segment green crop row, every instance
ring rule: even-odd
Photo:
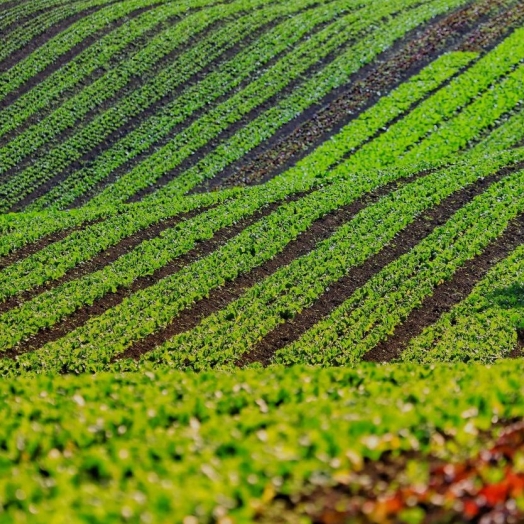
[[[37,16],[38,11],[50,10],[65,4],[71,3],[67,0],[35,0],[30,2],[24,2],[7,9],[0,14],[0,29],[8,29],[11,24],[18,22],[22,18],[28,17],[32,15]],[[0,3],[1,8],[3,3],[11,2],[13,0],[2,0]]]
[[[0,257],[8,255],[23,247],[41,239],[46,236],[73,228],[77,230],[85,229],[89,233],[90,223],[108,219],[115,219],[107,223],[108,228],[115,228],[109,231],[111,239],[107,241],[104,234],[106,229],[97,230],[97,235],[89,237],[96,249],[91,256],[110,246],[129,235],[159,221],[172,217],[178,213],[216,204],[235,196],[242,192],[239,187],[204,195],[197,195],[175,201],[159,203],[154,209],[148,208],[140,204],[101,208],[85,208],[66,211],[58,211],[1,215],[5,220],[0,222]],[[66,249],[77,251],[76,243],[72,243]],[[60,249],[52,253],[59,258],[64,251]],[[134,218],[123,218],[126,214]],[[73,241],[69,238],[67,242]]]
[[[145,210],[141,207],[136,207],[110,217],[72,233],[62,240],[49,244],[41,250],[4,268],[0,274],[0,281],[4,287],[0,293],[1,300],[63,276],[69,270],[85,262],[124,239],[147,227],[186,212],[193,211],[202,207],[213,206],[237,195],[240,191],[234,190],[217,193],[202,194],[158,207],[153,210]],[[258,207],[263,206],[264,202],[258,201]],[[19,237],[20,231],[15,238]]]
[[[262,102],[260,91],[264,92],[264,98],[270,96],[266,78],[262,76],[245,89],[192,125],[183,136],[178,136],[163,148],[103,191],[99,196],[93,199],[93,204],[102,206],[106,202],[121,201],[131,197],[138,191],[152,184],[175,167],[190,154],[196,145],[203,146],[227,127],[228,122],[237,121],[248,111]],[[373,35],[363,39],[352,48],[341,54],[319,74],[304,82],[301,90],[296,90],[291,96],[292,106],[300,103],[306,107],[318,100],[319,86],[327,85],[319,92],[326,94],[335,86],[340,85],[338,80],[343,75],[347,77],[363,64],[359,50],[366,57],[373,56],[373,51],[380,46],[372,45],[363,49],[364,42],[376,37],[380,31],[388,44],[403,35],[406,25],[413,27],[431,13],[439,10],[438,0],[396,16],[391,22],[387,21]],[[271,92],[276,93],[289,82],[284,67],[282,72],[278,73],[278,80],[271,80]],[[355,24],[365,30],[370,21],[363,17]],[[398,9],[406,8],[410,2],[403,3],[399,2]],[[297,115],[287,108],[287,119]],[[275,111],[268,116],[274,118]],[[182,150],[180,142],[184,138]],[[379,10],[374,6],[376,15]]]
[[[346,127],[331,140],[325,143],[282,175],[285,179],[324,176],[330,169],[336,174],[353,171],[382,167],[394,161],[407,147],[415,145],[443,119],[451,117],[458,110],[500,77],[509,71],[524,57],[524,30],[519,30],[505,40],[496,48],[481,59],[447,86],[422,103],[405,117],[344,161],[344,157],[365,140],[387,124],[387,113],[391,108],[390,103],[380,102]],[[190,189],[224,167],[219,158],[215,162],[217,169],[203,161],[201,166],[197,166],[158,191],[158,196],[171,198]],[[458,55],[456,59],[465,61],[473,55]],[[372,48],[369,42],[362,42],[364,49]],[[94,202],[102,204],[106,201],[102,198],[95,198]],[[394,27],[400,27],[397,20]],[[365,124],[369,118],[370,125]],[[332,169],[338,163],[337,169]]]
[[[157,34],[149,41],[147,46],[113,68],[101,77],[68,100],[58,109],[19,135],[0,151],[2,160],[2,173],[11,168],[39,147],[46,144],[61,132],[76,125],[85,114],[99,106],[127,84],[132,78],[147,74],[148,70],[163,57],[179,47],[214,23],[236,12],[251,8],[264,2],[264,0],[241,0],[226,6],[213,5],[209,8],[190,13],[193,8],[209,6],[210,0],[186,0],[181,2],[179,14],[190,12],[185,18]],[[138,96],[138,92],[126,98],[131,102]],[[142,97],[148,93],[145,87],[139,91]],[[176,63],[179,67],[184,65],[185,61],[179,59]],[[183,54],[194,59],[194,52]],[[194,48],[202,52],[208,48],[200,49],[197,43]],[[59,47],[59,43],[52,46],[52,50]],[[16,72],[10,70],[9,79]],[[169,67],[163,71],[173,71]],[[155,81],[151,79],[145,86]],[[148,105],[146,99],[144,109]]]
[[[148,31],[187,8],[184,4],[176,3],[167,3],[144,13],[137,17],[131,19],[90,46],[73,59],[65,64],[42,82],[29,91],[0,113],[0,137],[22,125],[28,118],[58,99],[62,104],[77,85],[99,68],[106,68],[109,61],[117,56],[132,42]],[[18,83],[25,77],[29,78],[34,75],[34,64],[24,61],[25,73],[18,69],[16,79]],[[111,11],[112,16],[121,11],[125,7],[130,12],[141,5],[153,5],[148,0],[141,0],[141,2],[125,2],[119,10]],[[42,56],[35,57],[37,63],[42,63]],[[55,42],[54,48],[61,48]]]
[[[231,364],[277,326],[313,304],[316,299],[351,268],[359,265],[382,249],[387,249],[387,244],[422,212],[438,204],[446,197],[506,165],[507,159],[503,156],[490,163],[482,163],[478,165],[462,165],[428,175],[408,184],[357,214],[354,219],[342,226],[328,239],[322,242],[312,251],[280,269],[269,277],[253,286],[238,299],[220,311],[204,320],[197,328],[172,338],[157,349],[144,355],[143,361],[168,363],[172,366],[181,367],[185,364],[198,369],[207,369],[222,365]],[[128,362],[132,369],[134,363]]]
[[[408,149],[418,145],[419,140],[436,131],[435,126],[454,116],[456,112],[471,102],[507,74],[524,59],[524,29],[519,29],[447,86],[436,93],[417,107],[406,117],[392,126],[380,136],[364,146],[347,160],[340,165],[341,170],[373,169],[395,164]],[[467,128],[460,131],[467,134]]]
[[[338,86],[363,63],[370,61],[382,46],[388,47],[398,35],[386,32],[379,36],[366,39],[352,49],[353,63],[350,56],[342,57],[339,64],[335,64],[315,77],[311,82],[298,87],[293,94],[285,99],[237,132],[232,138],[219,145],[216,149],[197,164],[144,200],[153,203],[161,199],[178,197],[194,187],[204,180],[213,177],[228,165],[271,136],[278,128],[325,95],[328,90]],[[404,83],[345,127],[338,133],[319,147],[285,174],[286,178],[302,177],[305,172],[310,177],[322,176],[332,165],[352,148],[359,145],[393,120],[407,111],[415,103],[434,90],[477,56],[473,53],[452,53],[444,55],[425,68],[422,72]],[[340,63],[346,63],[345,69],[341,67]],[[398,18],[394,27],[399,28]],[[413,18],[409,17],[409,23],[413,23]],[[56,193],[55,200],[60,198]]]
[[[417,75],[404,83],[389,95],[383,97],[379,103],[370,109],[331,140],[316,150],[307,169],[323,174],[317,169],[323,165],[319,161],[321,152],[334,155],[337,147],[343,147],[353,136],[358,144],[358,136],[369,136],[407,109],[469,62],[475,54],[454,53],[444,55],[428,66]],[[17,214],[5,215],[1,218],[8,222],[1,229],[3,234],[0,238],[0,255],[5,255],[29,242],[59,230],[79,225],[81,222],[98,218],[102,213],[98,206],[65,213],[45,214],[46,218],[35,223],[32,214]],[[223,166],[222,162],[224,158],[231,160],[238,158],[245,152],[242,146],[233,140],[219,150],[229,153],[229,157],[218,152],[215,163],[202,161],[196,169],[218,172]],[[153,219],[145,218],[148,208],[158,209],[160,199],[145,199],[140,216],[136,214],[139,203],[125,208],[133,211],[137,227],[142,228],[153,223]],[[122,231],[122,227],[115,223],[109,223],[107,229],[112,232]],[[290,192],[308,189],[310,185],[300,187],[290,187]],[[51,256],[54,261],[60,258],[60,254],[55,250]],[[56,200],[60,202],[59,192],[49,192]],[[164,201],[163,208],[167,204],[172,206],[173,199],[169,198]],[[258,139],[259,135],[254,132],[245,137]],[[306,169],[306,162],[301,162],[302,169]],[[103,231],[98,231],[96,236],[101,235],[103,240]],[[91,236],[90,245],[96,244]],[[46,261],[43,259],[39,262],[46,266]],[[78,250],[71,245],[69,249]],[[250,131],[249,126],[245,129]]]
[[[413,149],[399,159],[398,162],[409,164],[420,162],[423,158],[432,157],[445,158],[466,147],[469,141],[480,135],[485,129],[493,125],[503,115],[516,107],[520,106],[524,100],[524,66],[520,66],[500,83],[494,86],[468,106],[457,116],[442,124],[439,129],[428,137],[417,147]]]
[[[524,197],[522,190],[524,171],[519,171],[494,184],[483,194],[461,209],[444,225],[436,229],[410,252],[389,265],[370,280],[324,320],[320,322],[294,343],[276,353],[275,361],[280,363],[303,362],[312,363],[349,364],[358,361],[362,355],[388,336],[400,322],[428,296],[439,284],[452,277],[455,271],[466,261],[481,253],[489,243],[501,235],[511,219],[524,212]]]
[[[496,424],[524,417],[524,393],[521,374],[515,361],[504,361],[488,367],[478,365],[392,366],[360,365],[356,368],[273,367],[267,370],[245,370],[234,373],[190,373],[159,371],[142,374],[109,374],[11,379],[0,381],[0,463],[3,467],[0,482],[0,505],[4,522],[36,523],[76,524],[82,522],[216,522],[218,518],[239,522],[256,522],[257,512],[278,495],[288,497],[308,486],[330,485],[386,453],[416,452],[418,457],[433,456],[458,460],[478,454],[483,443],[478,434],[493,431]]]
[[[457,361],[473,361],[490,362],[510,353],[517,345],[517,329],[524,330],[524,291],[523,287],[524,277],[524,246],[519,246],[511,255],[494,267],[484,279],[480,281],[468,298],[455,306],[449,313],[445,313],[434,325],[428,327],[417,337],[412,340],[401,356],[402,361],[415,361],[424,363],[442,361],[450,362]]]
[[[33,189],[65,167],[100,142],[112,131],[172,90],[187,80],[221,52],[221,47],[227,48],[234,44],[235,40],[246,36],[255,27],[264,21],[256,21],[256,15],[250,14],[239,21],[239,35],[235,35],[235,28],[226,27],[217,34],[207,36],[141,88],[125,98],[82,128],[66,142],[53,150],[28,169],[12,177],[0,190],[7,196],[3,199],[4,210]],[[335,32],[345,26],[345,17],[296,47],[280,62],[291,68],[290,75],[303,64],[309,64],[334,48],[325,40],[344,40],[350,37],[343,32]],[[303,34],[299,26],[312,27],[317,22],[329,20],[329,15],[325,11],[323,16],[298,16],[278,26],[263,43],[270,47],[269,53],[272,57],[274,49],[267,41],[278,36],[278,44],[273,43],[278,53],[278,48],[286,49],[286,43],[293,44]],[[222,78],[218,74],[218,81],[211,90],[205,89],[202,97],[188,97],[192,103],[179,104],[177,100],[174,104],[177,115],[173,125],[185,119],[208,100],[220,96],[242,80],[242,75]],[[261,16],[269,20],[279,13],[274,7],[262,12]],[[249,54],[251,66],[247,71],[259,66],[256,54]],[[297,2],[284,7],[284,11],[298,8],[305,3]],[[306,49],[313,47],[314,43],[318,44],[313,53],[314,57],[309,57]],[[344,2],[338,2],[338,11],[343,9]],[[16,140],[9,144],[10,148],[15,147]],[[293,64],[293,57],[297,57],[298,64]],[[210,82],[204,81],[204,88]],[[198,91],[200,83],[197,88],[191,91]],[[350,17],[359,16],[352,13]],[[334,8],[331,13],[338,12]],[[291,31],[295,26],[295,33]]]
[[[3,290],[3,298],[7,297],[35,286],[40,285],[53,278],[59,278],[69,269],[93,256],[97,253],[120,240],[126,233],[131,234],[141,228],[145,227],[161,217],[165,217],[165,214],[157,213],[143,220],[136,221],[136,215],[133,216],[133,224],[130,228],[130,221],[128,217],[117,217],[111,222],[95,226],[84,232],[77,233],[72,237],[54,245],[4,270],[2,274]],[[430,73],[434,74],[439,69],[432,66],[420,75],[416,83],[421,96],[427,87],[419,83],[420,79]],[[442,66],[447,70],[448,61],[440,59],[435,65]],[[391,103],[395,103],[397,92],[392,96]],[[127,227],[121,227],[124,219]],[[233,214],[234,219],[238,219],[238,214]],[[118,222],[118,227],[112,222]],[[75,257],[69,254],[75,252]],[[256,205],[261,205],[262,200]],[[104,233],[105,230],[112,234]],[[250,211],[254,211],[253,205]]]
[[[111,2],[111,0],[86,0],[82,2],[72,2],[63,6],[45,12],[31,19],[21,26],[16,28],[10,33],[8,38],[2,40],[2,47],[0,47],[0,61],[3,61],[13,53],[27,44],[35,37],[44,33],[54,25],[67,18],[91,7],[102,6]],[[109,8],[114,9],[114,6]]]
[[[165,233],[162,238],[144,244],[119,261],[92,276],[88,276],[78,282],[73,282],[41,296],[17,310],[7,313],[4,319],[5,340],[11,345],[19,341],[28,333],[34,332],[44,325],[49,326],[50,318],[54,319],[52,323],[75,310],[80,305],[101,297],[107,292],[123,285],[128,285],[136,278],[152,272],[182,253],[176,239],[180,232],[176,229]],[[121,233],[136,230],[137,222],[130,227],[109,227],[109,231],[118,231],[110,235],[102,233],[109,226],[106,222],[54,245],[2,271],[2,287],[4,291],[4,298],[42,284],[51,279],[60,277],[69,269],[108,246],[107,240],[109,236],[109,245],[122,238]],[[185,246],[192,246],[196,240],[210,237],[221,227],[229,225],[243,216],[252,213],[261,206],[263,202],[270,202],[272,198],[282,198],[282,191],[278,192],[278,184],[270,184],[259,192],[260,200],[253,198],[254,192],[248,192],[246,196],[229,204],[229,208],[215,210],[194,219],[195,224],[202,220],[205,226],[202,234],[201,227],[194,227],[191,221],[183,226],[189,231],[182,236],[186,242]],[[34,310],[45,310],[44,304],[57,302],[58,296],[62,296],[61,302],[65,304],[64,309],[53,308],[52,313],[41,313],[25,329],[15,329],[18,334],[13,333],[13,326],[21,326],[31,315]],[[152,266],[143,266],[138,262],[149,258],[154,261]],[[150,255],[156,251],[164,253],[161,257]],[[95,285],[95,281],[104,281],[102,287]],[[78,292],[85,287],[89,288],[90,292]],[[98,233],[105,240],[105,244],[98,239]],[[121,216],[112,220],[122,221]],[[71,249],[75,242],[78,248]],[[277,190],[272,189],[276,185]]]
[[[149,148],[170,133],[174,127],[182,123],[192,114],[210,104],[236,87],[279,53],[283,52],[316,26],[330,20],[336,13],[347,9],[349,4],[346,0],[297,15],[268,32],[252,45],[247,47],[231,60],[224,63],[196,85],[189,87],[172,102],[166,105],[111,147],[102,152],[90,166],[76,171],[63,182],[27,208],[33,210],[45,207],[52,203],[53,208],[63,207],[108,177],[113,171]],[[263,12],[258,17],[252,13],[243,19],[244,31],[249,32],[267,22],[267,14]],[[283,10],[296,9],[307,5],[297,2],[286,6],[282,10],[272,9],[270,13],[272,17],[281,16]],[[223,30],[222,39],[229,43],[233,37],[231,28],[227,28]],[[178,141],[182,141],[183,134],[179,133]],[[216,36],[212,44],[216,46]],[[356,12],[350,16],[359,16]]]
[[[101,369],[108,361],[135,341],[165,326],[180,311],[205,296],[213,289],[263,263],[279,252],[315,220],[328,212],[353,201],[361,195],[403,175],[396,171],[387,174],[379,172],[371,176],[350,177],[348,181],[333,184],[311,194],[297,202],[288,203],[246,229],[213,253],[182,269],[177,273],[125,299],[123,303],[107,311],[58,341],[44,346],[41,350],[1,362],[5,373],[21,371],[46,372],[58,369],[90,370]],[[117,285],[127,285],[140,275],[148,275],[174,257],[188,251],[198,239],[212,237],[215,221],[221,227],[234,216],[234,211],[242,205],[242,198],[228,205],[232,211],[227,215],[222,208],[210,211],[166,232],[159,238],[143,244],[111,265],[96,273],[68,283],[41,295],[1,316],[1,346],[7,349],[43,327],[51,325],[80,306],[116,289]],[[243,205],[255,208],[261,206],[245,198]],[[237,215],[246,213],[240,209]],[[215,214],[213,222],[209,217]]]

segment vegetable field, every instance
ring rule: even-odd
[[[519,361],[524,355],[524,3],[517,0],[0,0],[0,416],[0,522],[319,522],[518,522],[524,519],[524,404]],[[458,497],[455,482],[469,485]]]

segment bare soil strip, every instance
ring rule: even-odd
[[[82,230],[90,226],[101,222],[106,219],[100,218],[102,219],[87,221],[78,226],[69,228],[47,235],[16,250],[7,255],[0,258],[0,271],[7,267],[36,253],[51,244],[62,240],[74,232]],[[0,312],[2,307],[0,304]]]
[[[353,218],[359,211],[408,182],[427,175],[430,171],[423,171],[405,180],[393,182],[382,187],[347,206],[342,207],[335,211],[314,222],[311,227],[286,246],[283,251],[267,262],[218,289],[213,290],[206,299],[197,302],[190,308],[182,312],[163,330],[153,334],[137,342],[118,358],[136,358],[164,342],[175,335],[193,328],[204,318],[224,308],[228,304],[239,297],[246,290],[297,258],[310,252],[319,242],[328,238],[341,226]]]
[[[68,17],[51,27],[43,33],[37,36],[21,48],[17,50],[0,63],[0,73],[8,70],[28,56],[34,51],[59,34],[64,31],[76,22],[110,5],[117,3],[120,0],[115,0],[104,5],[96,6],[91,7]]]
[[[366,361],[385,362],[397,358],[406,347],[411,339],[419,335],[424,329],[437,321],[444,313],[448,312],[471,293],[475,285],[499,262],[508,256],[515,248],[524,243],[524,216],[521,216],[510,224],[503,234],[480,255],[466,262],[466,264],[457,270],[452,279],[437,287],[432,295],[426,298],[418,309],[414,310],[402,324],[397,327],[392,335],[377,345],[362,358]]]
[[[164,175],[154,184],[139,191],[129,199],[129,202],[137,202],[146,196],[151,194],[196,164],[208,155],[215,148],[217,144],[232,137],[237,131],[256,119],[267,110],[274,106],[281,100],[292,93],[303,82],[305,77],[311,77],[322,69],[339,55],[342,51],[355,44],[363,33],[360,33],[342,46],[328,55],[322,60],[306,71],[301,77],[287,85],[285,88],[248,113],[241,119],[225,130],[209,143],[202,147],[197,152],[174,169]],[[308,109],[302,115],[311,115],[314,110]],[[360,73],[358,72],[351,76],[356,78]]]
[[[350,269],[346,275],[334,284],[308,308],[304,310],[286,323],[281,324],[238,360],[238,365],[242,367],[250,363],[259,362],[265,365],[269,364],[274,353],[288,344],[296,340],[311,327],[327,316],[350,297],[357,290],[389,264],[411,250],[437,227],[443,224],[456,212],[475,197],[481,194],[492,184],[517,168],[504,169],[493,175],[482,179],[445,199],[442,203],[421,215],[397,236],[394,242],[387,245],[378,253],[359,266]]]
[[[418,72],[445,51],[455,48],[470,31],[489,19],[501,2],[486,0],[482,3],[470,5],[445,16],[437,17],[424,28],[413,30],[372,63],[361,69],[346,85],[330,94],[321,102],[282,128],[279,132],[226,169],[218,176],[198,187],[194,192],[201,192],[218,187],[228,187],[241,184],[257,184],[279,175],[300,160],[375,103],[384,95]]]
[[[246,87],[254,80],[250,77],[243,81],[234,89],[219,97],[212,103],[198,110],[170,131],[168,135],[157,141],[145,151],[113,171],[106,179],[100,182],[93,188],[73,202],[69,208],[76,208],[88,202],[92,197],[100,192],[109,185],[134,168],[160,148],[166,145],[178,134],[188,127],[203,115]],[[154,114],[158,109],[175,99],[185,90],[187,86],[196,83],[224,63],[230,60],[244,48],[281,22],[280,18],[255,31],[232,48],[225,52],[202,71],[198,73],[166,97],[149,108],[147,116]],[[180,166],[173,171],[166,174],[165,178],[170,179],[184,169],[197,162],[213,148],[208,144],[196,152]],[[143,195],[154,191],[162,183],[158,183],[129,199],[129,203],[139,201]],[[306,40],[330,24],[326,22],[318,25],[299,41]],[[284,51],[277,54],[264,65],[264,69],[271,67],[288,51]],[[113,144],[124,135],[120,132],[118,136],[111,135],[104,143],[104,150]],[[137,126],[144,118],[141,113],[139,122],[133,119],[131,124],[124,127],[126,133]],[[236,131],[242,124],[236,123],[230,128]],[[103,150],[101,149],[92,155],[92,159],[96,158]],[[76,170],[74,166],[67,170],[68,174],[64,178]],[[262,107],[269,108],[269,101]],[[38,189],[35,193],[39,193]]]
[[[223,62],[231,59],[244,47],[254,41],[277,24],[280,20],[275,20],[254,32],[237,44],[223,53],[209,64],[204,70],[197,73],[170,93],[144,110],[114,131],[100,144],[96,146],[51,179],[29,194],[12,207],[11,211],[22,211],[24,207],[45,194],[52,188],[66,179],[75,172],[94,161],[106,150],[139,126],[144,121],[166,105],[178,98],[187,87],[195,83],[213,71]],[[206,107],[194,113],[170,132],[168,136],[156,142],[144,152],[138,155],[113,171],[109,177],[99,183],[84,195],[76,199],[68,208],[77,208],[84,204],[95,194],[133,168],[158,149],[170,141],[174,136],[208,110],[210,106]],[[117,101],[115,97],[122,98],[137,83],[143,83],[143,79],[135,78],[117,95],[95,110],[91,111],[82,121],[83,127],[98,114],[106,110]],[[74,133],[70,130],[63,133],[60,139],[64,140]],[[217,103],[229,97],[230,93],[220,98]],[[30,163],[29,159],[20,164],[24,167]],[[216,28],[224,22],[219,22],[214,27]],[[21,169],[17,166],[13,170],[13,172]],[[271,61],[276,61],[280,54]]]

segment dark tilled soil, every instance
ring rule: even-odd
[[[85,194],[76,199],[69,207],[73,208],[78,207],[86,203],[94,196],[138,165],[146,158],[150,156],[160,148],[168,144],[174,137],[192,124],[202,116],[228,99],[235,93],[239,92],[252,82],[254,78],[250,76],[231,91],[219,97],[210,104],[194,112],[183,121],[172,129],[167,136],[157,141],[146,150],[116,169],[106,178]],[[175,99],[190,85],[194,85],[223,64],[230,60],[244,48],[255,41],[261,36],[283,21],[280,17],[253,32],[213,61],[205,68],[159,102],[148,108],[147,115],[140,115],[140,121],[144,120],[144,117],[156,113],[158,109]],[[130,198],[128,202],[136,202],[142,199],[145,195],[149,194],[181,172],[195,164],[214,148],[207,144],[196,151],[179,166],[167,174],[159,181]],[[282,51],[276,55],[264,65],[264,69],[272,66],[288,51]],[[299,41],[303,41],[326,27],[328,23],[324,23],[317,26]],[[103,145],[104,149],[115,142],[124,135],[122,133],[118,136],[111,136]],[[133,119],[131,128],[135,127],[139,122]],[[238,130],[239,123],[231,125],[233,129]],[[126,124],[124,134],[129,132],[130,126]],[[75,168],[69,169],[72,173]],[[97,152],[93,157],[99,156]]]
[[[0,303],[0,314],[18,306],[22,303],[30,300],[44,292],[57,287],[66,282],[80,278],[88,274],[99,270],[115,261],[123,255],[131,251],[143,242],[154,238],[166,230],[173,227],[180,222],[191,218],[211,208],[206,208],[199,208],[190,212],[177,214],[176,216],[161,221],[139,231],[133,235],[125,238],[93,258],[77,266],[58,279],[50,281],[45,284],[11,297]],[[36,249],[38,243],[27,246],[26,254]],[[66,237],[66,232],[61,232],[56,234],[57,238]],[[41,242],[44,243],[48,239],[44,238]],[[19,256],[19,251],[13,255]],[[74,228],[78,230],[85,227]]]
[[[149,6],[133,11],[126,16],[107,25],[107,26],[93,34],[74,46],[68,51],[60,56],[57,60],[38,73],[23,84],[8,94],[4,99],[0,101],[0,108],[5,108],[12,104],[35,86],[43,81],[55,72],[73,59],[97,41],[124,24],[130,20],[157,6]],[[28,119],[22,126],[3,136],[0,140],[0,147],[2,147],[10,140],[25,129],[42,119],[42,112],[38,112],[35,116]],[[87,84],[87,79],[82,81],[82,85]]]
[[[414,310],[402,324],[398,326],[390,337],[376,346],[362,358],[366,361],[383,362],[392,360],[398,357],[412,338],[417,336],[427,327],[431,325],[454,306],[466,298],[472,291],[475,285],[499,262],[508,256],[515,248],[524,243],[524,217],[520,216],[509,225],[502,236],[497,239],[480,255],[466,262],[464,266],[457,270],[452,279],[437,287],[432,295],[426,298],[418,309]],[[519,337],[519,350],[523,347],[522,337]]]
[[[141,113],[120,126],[106,137],[104,141],[88,151],[79,159],[73,162],[66,168],[28,194],[12,207],[12,211],[20,211],[27,205],[47,192],[77,170],[88,165],[115,141],[125,136],[145,119],[155,113],[158,107],[168,102],[166,98],[162,98],[160,101],[143,110]],[[181,54],[193,46],[202,35],[196,33],[184,44],[178,47],[159,60],[149,71],[147,75],[132,77],[127,84],[83,116],[80,122],[83,127],[93,120],[99,115],[110,109],[116,102],[138,89],[152,77],[175,60]],[[6,180],[30,166],[39,157],[46,154],[50,149],[67,140],[77,132],[78,128],[74,126],[53,137],[51,141],[45,144],[5,173],[2,177]],[[219,21],[207,27],[206,32],[216,29],[226,21]],[[177,94],[183,87],[187,86],[187,81],[176,90],[173,96]],[[173,23],[179,20],[179,17],[173,17]],[[25,123],[20,129],[25,129]]]
[[[162,187],[167,183],[175,178],[207,156],[220,143],[230,138],[241,129],[264,113],[264,112],[273,107],[282,99],[291,94],[304,80],[304,78],[312,76],[327,66],[331,62],[342,52],[355,43],[366,32],[364,31],[349,40],[339,48],[326,56],[311,67],[297,79],[289,83],[285,88],[245,115],[239,120],[218,135],[218,136],[196,151],[194,155],[187,159],[176,168],[162,176],[156,183],[141,190],[131,197],[129,201],[132,202],[138,201]],[[313,109],[308,109],[301,114],[306,118],[310,117],[313,113]],[[317,32],[329,24],[322,24],[314,31]],[[242,87],[246,87],[253,79],[248,79],[248,81],[244,82]],[[223,98],[229,98],[229,95]]]
[[[79,226],[65,229],[45,236],[18,249],[7,255],[0,258],[0,270],[1,270],[34,254],[51,244],[61,241],[74,232],[82,230],[90,226],[101,222],[106,219],[102,218],[98,220],[88,221]],[[0,312],[2,307],[0,304]]]
[[[482,179],[445,199],[441,204],[421,215],[405,229],[396,236],[395,240],[361,265],[350,269],[346,275],[334,284],[329,286],[329,290],[325,293],[310,307],[304,310],[289,321],[280,325],[260,341],[254,348],[239,359],[238,365],[243,366],[255,362],[260,362],[265,365],[269,364],[274,353],[288,344],[296,340],[311,327],[327,316],[345,301],[359,288],[393,261],[407,253],[429,234],[438,226],[444,224],[452,215],[475,197],[483,192],[493,183],[505,176],[511,170],[505,169],[494,175]]]

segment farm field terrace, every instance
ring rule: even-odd
[[[515,0],[0,0],[0,417],[0,522],[322,522],[517,522],[524,518],[524,406],[520,365],[524,347],[524,2]]]

